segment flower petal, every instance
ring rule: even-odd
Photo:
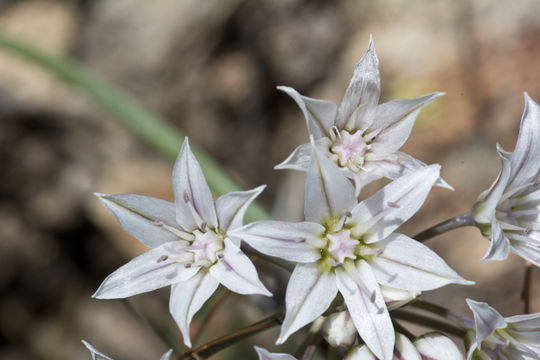
[[[386,102],[377,106],[375,118],[373,124],[366,130],[369,132],[375,131],[386,128],[405,119],[412,113],[423,108],[436,99],[444,95],[444,92],[436,92],[409,99],[399,99]]]
[[[256,268],[251,261],[230,239],[225,238],[225,248],[220,259],[218,259],[217,263],[210,268],[210,274],[223,285],[232,291],[241,294],[261,294],[267,296],[272,296],[259,279]]]
[[[524,93],[525,102],[524,111],[522,117],[518,139],[512,157],[512,169],[508,189],[521,185],[528,181],[532,178],[537,176],[538,170],[538,164],[540,161],[540,106],[529,97],[527,93]]]
[[[506,237],[500,225],[494,217],[492,221],[491,229],[490,246],[488,250],[481,260],[482,261],[499,260],[503,260],[507,258],[510,252],[510,242]]]
[[[394,288],[382,285],[380,285],[381,292],[385,301],[387,307],[389,311],[399,308],[410,302],[418,297],[421,293],[418,291],[413,291]]]
[[[258,357],[259,360],[296,360],[296,358],[289,354],[281,353],[271,353],[267,350],[263,348],[256,346],[254,346],[255,351],[256,350]]]
[[[353,234],[364,237],[365,243],[372,243],[384,239],[408,219],[420,208],[434,183],[439,177],[440,165],[431,165],[425,168],[401,177],[387,185],[369,198],[363,201],[351,210],[352,215],[351,223],[355,225],[352,230]]]
[[[169,350],[165,353],[164,353],[160,359],[161,360],[171,360],[171,357],[173,353],[173,350],[171,349]]]
[[[350,180],[341,172],[335,163],[319,151],[313,144],[313,155],[307,175],[305,188],[304,209],[305,220],[320,223],[332,217],[341,216],[352,208],[357,203],[354,186]]]
[[[84,340],[81,340],[81,341],[84,345],[90,352],[92,356],[92,360],[113,360],[113,359],[103,354],[96,349],[90,344]]]
[[[458,360],[463,359],[463,356],[457,345],[449,338],[438,332],[430,332],[419,337],[414,340],[414,344],[423,359],[452,360]]]
[[[413,291],[422,291],[435,289],[451,283],[470,285],[475,283],[464,279],[448,266],[443,259],[427,247],[419,242],[401,234],[392,234],[383,241],[377,244],[377,248],[381,251],[380,255],[373,256],[369,262],[372,267],[378,282],[383,285]]]
[[[530,239],[532,241],[528,241],[517,239],[517,236],[513,236],[513,238],[511,241],[511,250],[516,254],[526,260],[530,262],[536,266],[540,267],[540,246],[536,244]]]
[[[279,170],[288,169],[302,171],[307,171],[311,159],[312,153],[312,147],[310,143],[306,143],[299,146],[281,163],[275,166],[274,169]]]
[[[344,356],[344,360],[378,360],[376,356],[372,353],[366,345],[361,345],[363,346],[355,346],[350,349]]]
[[[307,222],[294,223],[290,222],[272,221],[258,221],[234,230],[229,233],[230,236],[240,238],[261,253],[291,261],[298,262],[313,262],[319,259],[321,256],[319,249],[324,243],[321,237],[325,230],[323,226],[317,223]]]
[[[172,285],[169,306],[169,310],[180,330],[183,336],[185,345],[191,348],[192,344],[190,338],[189,326],[194,315],[212,295],[220,283],[207,271],[202,270],[191,278],[176,284]]]
[[[502,196],[505,191],[510,177],[511,169],[511,164],[510,155],[506,152],[497,144],[497,150],[501,159],[501,171],[498,176],[489,189],[481,194],[475,204],[473,205],[472,212],[474,219],[477,223],[486,224],[490,224],[495,217],[495,210]]]
[[[370,267],[364,260],[359,260],[356,267],[347,262],[344,268],[340,268],[336,269],[337,286],[344,299],[350,314],[357,329],[362,339],[373,353],[380,359],[384,360],[388,359],[392,359],[395,337],[393,326],[381,292],[378,284]]]
[[[481,348],[481,344],[485,338],[492,334],[497,329],[506,327],[507,325],[504,318],[493,308],[486,303],[482,302],[477,302],[468,298],[465,300],[473,313],[476,327],[476,343],[478,344],[478,348]]]
[[[372,139],[371,148],[370,152],[383,156],[394,153],[405,143],[409,136],[418,115],[425,105],[444,94],[445,93],[435,93],[423,96],[423,100],[416,101],[416,106],[413,107],[411,103],[409,109],[405,106],[399,110],[410,110],[395,117],[397,118],[383,127],[383,123],[375,123],[371,125],[372,130],[368,132],[367,138]],[[405,102],[408,100],[396,100],[393,102]],[[421,98],[417,98],[411,101],[417,100]]]
[[[351,80],[346,90],[338,111],[338,128],[350,131],[357,129],[363,130],[368,128],[373,121],[380,94],[380,81],[379,64],[372,38],[370,35],[370,40],[367,48],[354,70]]]
[[[227,232],[229,230],[242,226],[243,218],[247,209],[254,199],[265,189],[266,185],[263,185],[248,191],[230,192],[219,197],[216,201],[216,209],[219,222],[219,228],[223,231]]]
[[[400,333],[396,332],[395,335],[395,340],[394,355],[393,359],[414,360],[423,360],[413,343],[404,335]]]
[[[282,344],[293,333],[304,326],[313,321],[323,313],[330,305],[334,299],[337,293],[335,275],[331,272],[321,272],[317,264],[312,263],[310,264],[298,264],[291,275],[287,288],[286,295],[286,314],[281,329],[280,336],[275,344]]]
[[[109,195],[96,193],[95,195],[99,198],[107,209],[112,212],[122,227],[146,246],[152,248],[165,243],[189,236],[179,229],[175,219],[175,208],[173,203],[159,199],[150,197],[131,194],[117,194]]]
[[[92,297],[100,299],[106,299],[123,298],[150,291],[181,281],[183,281],[195,275],[199,269],[195,267],[187,268],[183,265],[177,263],[173,260],[174,256],[178,254],[185,245],[178,241],[172,241],[156,247],[137,257],[115,271],[106,278]]]
[[[513,330],[522,331],[540,330],[540,311],[539,313],[518,315],[507,317],[504,319]]]
[[[300,95],[295,89],[285,86],[277,86],[278,89],[285,92],[294,99],[302,111],[306,120],[309,133],[316,139],[329,136],[329,132],[335,121],[337,113],[337,105],[330,101],[314,99]]]
[[[175,194],[176,216],[177,222],[189,232],[201,226],[201,222],[205,222],[210,228],[216,229],[218,223],[212,195],[198,162],[190,149],[188,138],[186,137],[183,144],[174,166],[172,175],[173,189]]]

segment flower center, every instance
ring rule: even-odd
[[[365,156],[370,147],[366,142],[360,131],[357,131],[352,134],[344,130],[337,132],[336,130],[336,136],[330,148],[331,157],[340,167],[345,167],[354,172],[358,172],[364,164]]]
[[[195,230],[193,233],[194,239],[190,245],[178,249],[179,254],[170,259],[176,262],[182,264],[186,267],[196,266],[201,267],[207,267],[212,265],[219,259],[221,251],[223,250],[224,246],[223,237],[211,230],[203,232],[199,230]]]
[[[343,230],[332,234],[328,234],[327,237],[329,241],[328,251],[333,258],[335,259],[337,263],[342,264],[346,258],[356,259],[355,250],[360,241],[350,237],[351,231],[349,230]]]

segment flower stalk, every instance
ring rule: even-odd
[[[470,226],[474,226],[474,221],[470,212],[451,218],[429,228],[423,231],[412,237],[414,239],[420,242],[424,242],[432,238],[447,232],[461,227]]]

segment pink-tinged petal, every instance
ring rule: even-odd
[[[279,170],[288,169],[302,171],[307,171],[311,159],[312,153],[312,147],[310,143],[306,143],[299,146],[281,163],[275,166],[274,169]]]
[[[199,227],[204,223],[211,228],[216,229],[218,223],[212,194],[198,162],[190,149],[188,138],[186,137],[183,144],[174,166],[172,177],[173,189],[175,194],[176,216],[177,222],[188,231],[193,230]]]
[[[354,186],[350,180],[339,169],[335,163],[323,154],[313,145],[313,154],[306,180],[304,204],[304,214],[306,220],[320,223],[332,217],[341,216],[352,208],[357,203]]]
[[[321,272],[317,264],[298,264],[291,275],[287,288],[286,295],[286,314],[281,329],[280,335],[276,343],[281,344],[294,332],[313,321],[323,313],[330,305],[334,299],[337,293],[336,281],[334,273],[330,272]]]
[[[423,291],[435,289],[451,283],[470,285],[475,283],[464,279],[448,266],[443,259],[427,247],[419,242],[401,234],[392,234],[381,242],[377,243],[377,248],[381,253],[374,256],[369,262],[372,267],[378,282],[383,285],[413,291]]]
[[[527,93],[524,93],[525,105],[520,126],[519,134],[515,149],[512,155],[512,169],[508,188],[518,187],[533,178],[537,176],[540,159],[540,106],[529,97]]]
[[[472,212],[475,222],[483,224],[490,224],[495,216],[495,210],[505,191],[511,174],[511,164],[510,155],[506,152],[497,144],[497,149],[501,160],[502,168],[497,178],[488,190],[481,194],[477,202],[473,205]]]
[[[256,350],[258,357],[259,360],[296,360],[296,358],[289,354],[281,353],[271,353],[267,350],[263,348],[256,346],[254,346],[255,351]]]
[[[137,257],[115,271],[106,278],[92,297],[100,299],[106,299],[123,298],[150,291],[182,281],[186,280],[195,275],[199,269],[195,267],[186,268],[183,264],[176,263],[173,258],[178,255],[185,244],[179,241],[174,241],[156,247]]]
[[[176,284],[172,285],[169,306],[169,310],[180,330],[183,336],[185,345],[191,348],[190,332],[189,330],[191,321],[196,312],[199,310],[215,291],[219,283],[207,270],[202,270],[191,278]]]
[[[229,230],[242,226],[243,218],[247,209],[254,199],[265,189],[266,185],[263,185],[248,191],[241,191],[228,193],[221,196],[216,200],[216,209],[219,222],[219,228],[223,231],[227,232]]]
[[[393,359],[402,360],[422,360],[422,358],[418,351],[412,342],[404,335],[400,333],[396,332],[395,335],[395,341],[394,354]]]
[[[418,115],[424,106],[444,93],[434,93],[423,97],[424,101],[419,100],[416,107],[412,107],[407,113],[401,114],[392,122],[383,127],[378,127],[384,124],[374,123],[372,126],[373,130],[369,131],[367,137],[372,140],[371,147],[371,152],[383,156],[395,153],[405,143],[409,136]],[[397,101],[408,101],[406,100],[394,100]]]
[[[326,229],[318,223],[306,222],[294,223],[290,222],[272,221],[258,221],[247,225],[243,227],[230,232],[228,236],[239,238],[247,243],[258,251],[264,254],[285,259],[285,260],[297,262],[313,262],[318,260],[321,256],[319,248],[326,244],[321,237]]]
[[[113,359],[103,354],[96,349],[90,344],[84,340],[81,340],[81,341],[84,345],[90,352],[92,357],[92,360],[113,360]]]
[[[502,316],[493,308],[486,303],[482,302],[477,302],[467,298],[466,301],[473,314],[476,328],[476,343],[478,344],[478,348],[481,348],[481,344],[485,338],[492,334],[496,329],[505,328],[507,324]]]
[[[309,133],[316,139],[329,136],[329,132],[335,121],[337,113],[337,105],[330,101],[314,99],[300,95],[295,89],[285,86],[277,86],[279,90],[283,91],[293,98],[302,111],[306,120]]]
[[[372,353],[366,345],[361,345],[363,346],[357,346],[353,347],[348,351],[347,352],[344,357],[344,360],[378,360],[376,356]]]
[[[369,45],[355,68],[350,82],[346,90],[338,111],[338,128],[350,131],[358,129],[365,130],[372,124],[376,111],[376,105],[378,104],[380,93],[380,79],[379,64],[372,38],[370,35]]]
[[[251,261],[230,239],[226,238],[224,251],[219,255],[217,263],[210,268],[210,274],[223,285],[232,291],[241,294],[261,294],[267,296],[272,296],[259,279],[256,268]]]
[[[506,259],[510,252],[510,242],[506,237],[500,225],[494,217],[492,220],[491,229],[490,246],[488,250],[481,260],[481,261],[502,260]]]
[[[353,234],[363,236],[364,242],[371,243],[382,240],[392,233],[393,231],[406,221],[420,208],[436,180],[439,178],[440,165],[431,165],[425,168],[401,177],[387,185],[369,198],[363,201],[351,210],[352,216],[350,223],[355,224],[352,230]]]
[[[191,235],[182,231],[176,222],[175,217],[175,208],[173,203],[159,199],[150,197],[130,194],[121,194],[109,195],[96,193],[95,195],[99,198],[107,209],[112,212],[122,227],[146,246],[152,248],[168,242],[180,239],[191,240]]]
[[[462,360],[463,356],[457,345],[449,338],[438,332],[431,332],[421,336],[414,340],[414,345],[422,357],[422,359],[453,360]]]
[[[378,105],[376,109],[376,113],[374,122],[367,131],[372,132],[387,128],[392,125],[405,119],[412,113],[423,108],[434,100],[444,95],[444,92],[435,92],[410,99],[402,99],[394,100]]]
[[[346,263],[344,268],[336,269],[337,286],[344,299],[350,314],[357,329],[362,339],[373,353],[381,360],[388,360],[392,359],[393,350],[395,342],[395,336],[393,326],[381,292],[376,279],[370,267],[364,260],[359,260],[355,266],[350,263]]]
[[[540,267],[540,246],[532,239],[528,239],[521,237],[516,236],[512,236],[511,243],[511,249],[514,253],[538,267]]]
[[[540,311],[539,313],[510,316],[512,317],[506,317],[505,320],[511,328],[511,329],[519,331],[530,331],[534,330],[539,331],[540,329]]]
[[[173,350],[171,349],[169,350],[165,353],[164,353],[160,359],[161,360],[172,360]]]
[[[418,291],[413,291],[394,288],[382,285],[380,285],[381,292],[383,296],[384,300],[389,311],[399,308],[410,302],[418,297],[422,293]],[[375,273],[376,276],[376,270]]]

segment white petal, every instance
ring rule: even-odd
[[[512,329],[520,331],[524,331],[539,330],[540,328],[540,311],[539,313],[510,316],[512,317],[506,317],[504,320],[509,324]]]
[[[415,111],[424,107],[437,98],[446,94],[443,92],[437,92],[424,95],[411,99],[402,99],[394,100],[378,105],[376,111],[375,120],[368,130],[368,132],[386,128],[397,122],[401,121]]]
[[[538,165],[540,161],[540,106],[535,102],[525,92],[524,96],[525,100],[525,105],[520,127],[519,134],[515,149],[512,155],[512,172],[509,183],[509,188],[521,185],[538,175]]]
[[[511,240],[511,250],[516,254],[526,260],[532,263],[536,266],[540,267],[540,246],[536,245],[530,238],[530,241],[518,240],[514,235],[514,239]]]
[[[417,298],[422,292],[416,291],[404,290],[390,287],[382,285],[380,285],[381,292],[383,296],[384,300],[389,311],[399,308],[413,300]]]
[[[380,94],[380,81],[379,64],[372,38],[370,37],[369,45],[355,68],[350,82],[346,90],[338,111],[338,128],[351,131],[357,129],[363,130],[368,128],[373,121]]]
[[[258,357],[259,360],[296,360],[296,358],[291,355],[283,353],[271,353],[267,350],[263,348],[256,346],[254,346],[255,349],[257,353]]]
[[[187,230],[193,230],[201,225],[201,221],[206,223],[211,228],[216,229],[217,225],[217,218],[212,195],[198,162],[190,149],[188,138],[186,137],[174,166],[172,175],[173,189],[175,194],[176,216],[177,222]]]
[[[199,270],[195,267],[187,268],[182,264],[178,264],[172,258],[178,254],[185,245],[178,241],[174,241],[156,247],[137,257],[118,269],[107,277],[100,286],[93,296],[94,298],[105,299],[123,298],[150,291],[190,278]]]
[[[160,359],[161,360],[172,360],[171,355],[172,357],[173,351],[171,348],[170,350],[169,350],[165,353],[164,353]]]
[[[278,170],[287,169],[302,171],[307,171],[311,159],[312,153],[312,147],[310,143],[306,143],[299,146],[281,163],[275,166],[274,169]]]
[[[313,154],[306,180],[304,204],[304,214],[306,220],[320,223],[332,217],[341,216],[352,208],[357,203],[354,186],[351,182],[339,169],[335,163],[323,154],[313,145]]]
[[[364,242],[371,243],[384,239],[408,219],[420,208],[434,183],[439,177],[440,165],[431,165],[425,168],[401,177],[387,185],[372,196],[358,204],[351,212],[352,214],[351,223],[356,224],[352,230],[355,235],[364,236]]]
[[[113,360],[113,359],[105,355],[100,352],[87,342],[85,340],[81,340],[84,345],[90,352],[92,356],[92,360]]]
[[[400,333],[396,332],[395,344],[394,353],[394,359],[401,360],[422,360],[422,358],[414,345],[406,336]]]
[[[495,210],[507,186],[510,177],[511,167],[511,161],[508,154],[503,151],[497,143],[498,152],[501,159],[502,168],[497,178],[488,190],[482,193],[476,203],[473,205],[472,212],[474,219],[477,223],[486,224],[490,224],[495,216]]]
[[[321,256],[319,248],[325,244],[321,237],[326,229],[318,223],[306,222],[301,222],[297,223],[276,221],[258,221],[234,230],[229,233],[230,236],[240,238],[261,253],[291,261],[298,262],[313,262],[319,259]]]
[[[451,283],[470,285],[475,283],[464,279],[448,266],[443,259],[427,247],[419,242],[401,234],[391,234],[388,238],[377,244],[377,248],[383,253],[376,255],[369,262],[373,269],[379,283],[396,288],[415,291],[422,291],[435,289]]]
[[[468,305],[473,313],[476,327],[476,343],[481,344],[485,338],[492,334],[497,329],[506,327],[507,325],[504,319],[494,308],[490,307],[487,303],[475,301],[467,298],[466,301]]]
[[[223,231],[227,231],[242,226],[243,218],[247,209],[254,199],[265,189],[266,185],[263,185],[248,191],[241,191],[228,193],[221,196],[216,200],[216,209],[219,222],[219,228]]]
[[[414,345],[424,359],[451,360],[458,360],[463,359],[463,356],[457,345],[449,338],[438,332],[432,332],[425,334],[414,340]]]
[[[329,132],[335,121],[337,113],[337,105],[330,101],[314,99],[300,95],[295,89],[285,86],[277,86],[278,89],[285,92],[294,99],[302,111],[306,120],[309,132],[315,139],[320,139],[318,138],[329,136]]]
[[[356,346],[350,349],[345,355],[344,360],[378,360],[376,356],[372,353],[366,345],[361,345],[363,346]]]
[[[281,329],[280,335],[276,343],[281,344],[293,333],[304,326],[313,321],[323,313],[330,305],[334,299],[337,293],[335,275],[331,272],[321,272],[317,264],[298,264],[291,275],[287,288],[286,295],[286,314]]]
[[[481,261],[496,260],[503,260],[507,258],[510,252],[510,242],[506,237],[501,227],[495,218],[493,218],[491,227],[490,246],[488,250],[481,260]]]
[[[107,209],[111,211],[123,228],[146,246],[151,248],[172,241],[182,238],[183,231],[180,231],[175,219],[175,208],[173,203],[159,199],[150,197],[130,194],[124,194],[108,195],[95,193],[99,198]]]
[[[172,286],[169,304],[169,310],[180,330],[183,336],[185,345],[191,348],[192,344],[191,345],[189,326],[194,315],[212,295],[220,283],[212,277],[207,271],[203,270],[194,276],[186,281],[183,281]]]
[[[232,291],[241,294],[260,294],[268,296],[272,296],[259,279],[256,268],[251,261],[230,239],[225,238],[225,248],[222,254],[224,256],[219,259],[217,263],[210,268],[210,274],[223,285]]]
[[[362,339],[373,353],[381,360],[388,360],[392,359],[395,337],[393,326],[381,292],[378,284],[370,267],[364,260],[359,260],[356,267],[345,264],[345,268],[336,269],[337,286],[344,299],[350,314],[357,329]]]

